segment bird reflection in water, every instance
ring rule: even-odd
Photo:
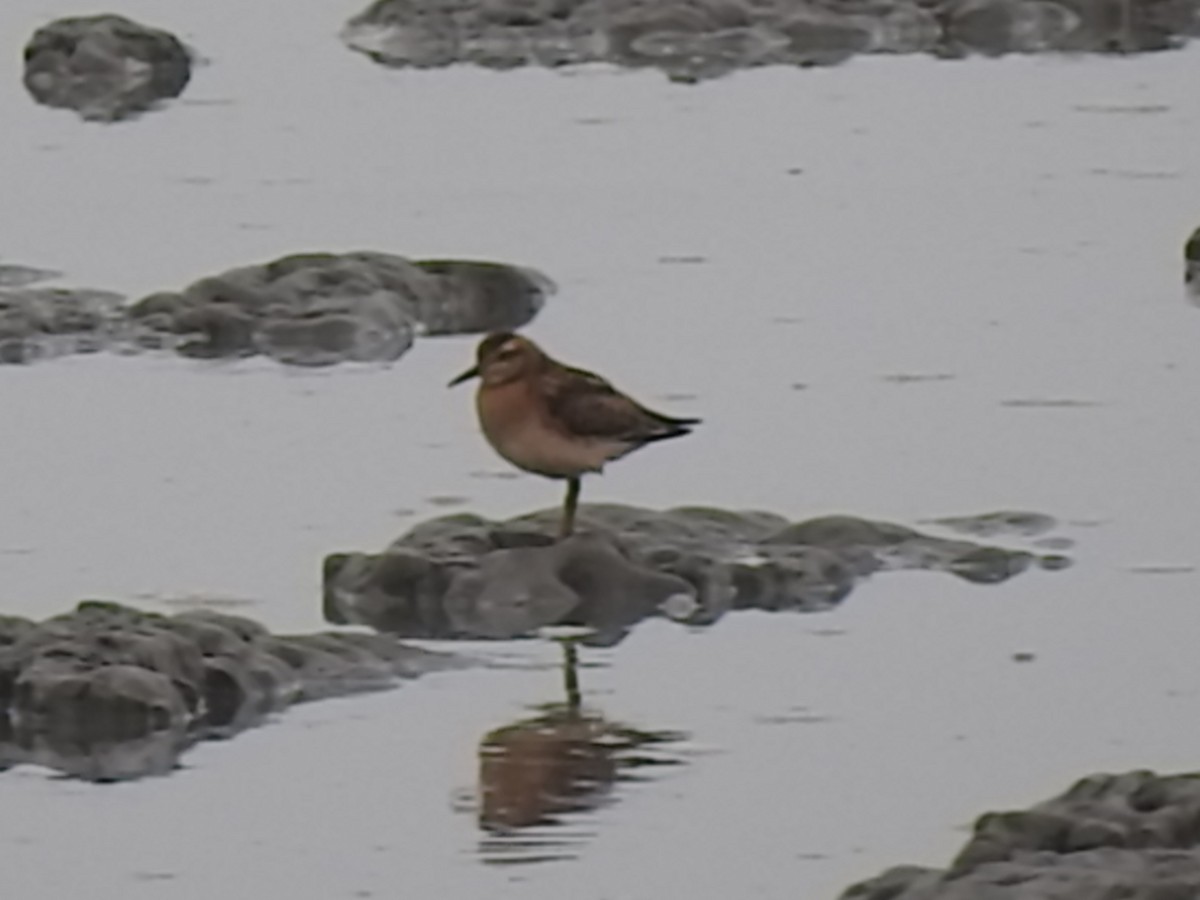
[[[614,801],[613,788],[619,783],[642,780],[646,768],[683,763],[666,746],[686,739],[680,732],[642,730],[608,720],[597,711],[582,706],[579,682],[578,642],[587,636],[587,629],[550,629],[562,647],[565,702],[543,705],[540,714],[497,729],[484,736],[480,745],[478,825],[490,835],[479,847],[485,863],[528,863],[573,858],[573,848],[592,834],[579,828],[580,819],[567,817],[591,811]]]

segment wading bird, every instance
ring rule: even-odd
[[[477,376],[481,381],[476,397],[477,414],[486,439],[501,457],[522,470],[568,482],[559,536],[572,534],[582,475],[601,472],[606,463],[620,458],[651,442],[687,435],[699,419],[670,417],[647,409],[595,374],[557,362],[527,338],[506,332],[486,336],[477,347],[476,364],[448,383],[452,387]]]

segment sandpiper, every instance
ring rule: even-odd
[[[505,331],[484,337],[476,351],[476,365],[449,382],[451,387],[477,376],[482,380],[475,400],[482,431],[497,453],[519,469],[568,482],[559,536],[572,534],[582,475],[601,472],[605,463],[622,457],[648,443],[686,435],[700,419],[671,417],[646,409],[599,376],[555,361],[529,339]]]

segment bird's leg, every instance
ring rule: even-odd
[[[578,677],[578,663],[577,638],[562,640],[563,655],[564,686],[566,690],[568,709],[572,712],[578,712],[581,705],[581,696]]]
[[[568,482],[559,534],[560,538],[568,537],[573,533],[575,516],[581,484],[579,477],[570,477]]]

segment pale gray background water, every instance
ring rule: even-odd
[[[585,487],[585,500],[768,508],[795,518],[834,511],[904,522],[1002,508],[1033,508],[1062,518],[1077,566],[985,588],[924,574],[878,576],[828,615],[736,615],[701,634],[654,622],[612,651],[585,651],[588,698],[616,720],[688,732],[687,765],[619,793],[620,801],[578,822],[574,861],[512,867],[484,865],[463,795],[474,783],[478,739],[558,693],[554,647],[532,644],[483,650],[515,668],[438,676],[386,695],[314,705],[230,743],[200,746],[178,775],[109,788],[58,780],[30,767],[0,776],[0,839],[11,897],[393,896],[646,898],[672,896],[825,897],[893,862],[945,863],[979,811],[1031,802],[1096,769],[1193,767],[1200,683],[1196,665],[1200,418],[1195,415],[1200,313],[1181,298],[1181,242],[1200,221],[1198,50],[1133,58],[861,59],[834,70],[760,70],[689,88],[648,72],[387,72],[339,46],[335,34],[356,3],[139,1],[111,8],[179,34],[208,59],[178,104],[109,128],[32,105],[13,65],[0,84],[0,252],[6,261],[66,270],[68,282],[139,294],[291,251],[371,248],[418,256],[489,257],[543,268],[563,289],[528,332],[564,358],[599,370],[648,402],[706,419],[693,438],[636,455]],[[170,610],[194,595],[250,601],[239,609],[278,629],[319,628],[319,563],[326,551],[379,548],[414,521],[454,507],[503,516],[558,501],[558,487],[533,478],[509,478],[475,431],[468,393],[442,389],[471,355],[470,339],[424,340],[394,367],[295,373],[263,361],[211,366],[171,359],[73,358],[0,371],[6,431],[0,446],[3,611],[42,617],[94,595]],[[10,61],[37,25],[78,8],[36,0],[5,0],[0,33]]]

